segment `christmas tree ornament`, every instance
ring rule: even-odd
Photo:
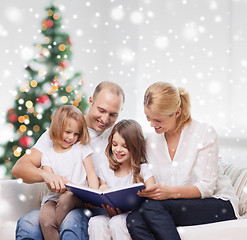
[[[25,147],[23,148],[28,148],[32,146],[34,142],[33,138],[29,136],[23,135],[24,136],[20,137],[19,142],[20,146]]]

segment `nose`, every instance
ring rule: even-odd
[[[154,121],[151,120],[150,122],[150,126],[153,127],[155,127],[156,126],[154,122]]]
[[[116,152],[121,152],[122,149],[121,146],[117,146],[116,148]]]
[[[68,136],[69,139],[72,139],[74,135],[73,133],[70,133]]]
[[[102,117],[102,120],[104,124],[108,123],[110,118],[109,119],[109,114],[105,113]]]

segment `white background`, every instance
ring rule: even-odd
[[[142,125],[145,132],[152,131],[145,118],[142,104],[144,92],[149,85],[156,81],[167,81],[187,89],[191,96],[193,118],[213,124],[219,134],[222,152],[223,156],[236,158],[242,154],[246,155],[247,139],[247,109],[246,105],[247,77],[247,0],[241,0],[123,0],[61,0],[56,2],[61,6],[64,31],[70,34],[73,47],[73,60],[71,64],[75,71],[83,72],[84,91],[88,97],[99,82],[107,80],[116,82],[123,87],[126,94],[126,102],[120,118],[133,118],[138,120]],[[38,1],[28,0],[9,0],[1,2],[0,17],[0,115],[0,143],[7,141],[11,134],[5,122],[6,111],[13,106],[16,87],[20,86],[26,79],[24,67],[35,56],[34,44],[44,41],[40,32],[41,22],[46,15],[45,10],[51,3],[47,0]]]

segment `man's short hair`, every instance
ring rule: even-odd
[[[96,86],[95,90],[93,94],[93,99],[96,99],[97,95],[99,94],[101,90],[106,89],[107,89],[114,94],[119,95],[117,96],[122,96],[123,104],[125,101],[125,97],[123,89],[117,84],[113,82],[108,81],[104,81],[102,82]]]

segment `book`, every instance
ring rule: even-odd
[[[140,206],[141,204],[145,199],[146,198],[140,197],[136,194],[146,187],[143,183],[136,183],[125,187],[117,188],[111,188],[101,192],[98,190],[94,189],[84,186],[80,186],[73,184],[68,183],[67,182],[66,187],[85,203],[89,203],[97,207],[102,207],[102,204],[111,206],[111,207],[120,209],[122,213],[130,211]]]

